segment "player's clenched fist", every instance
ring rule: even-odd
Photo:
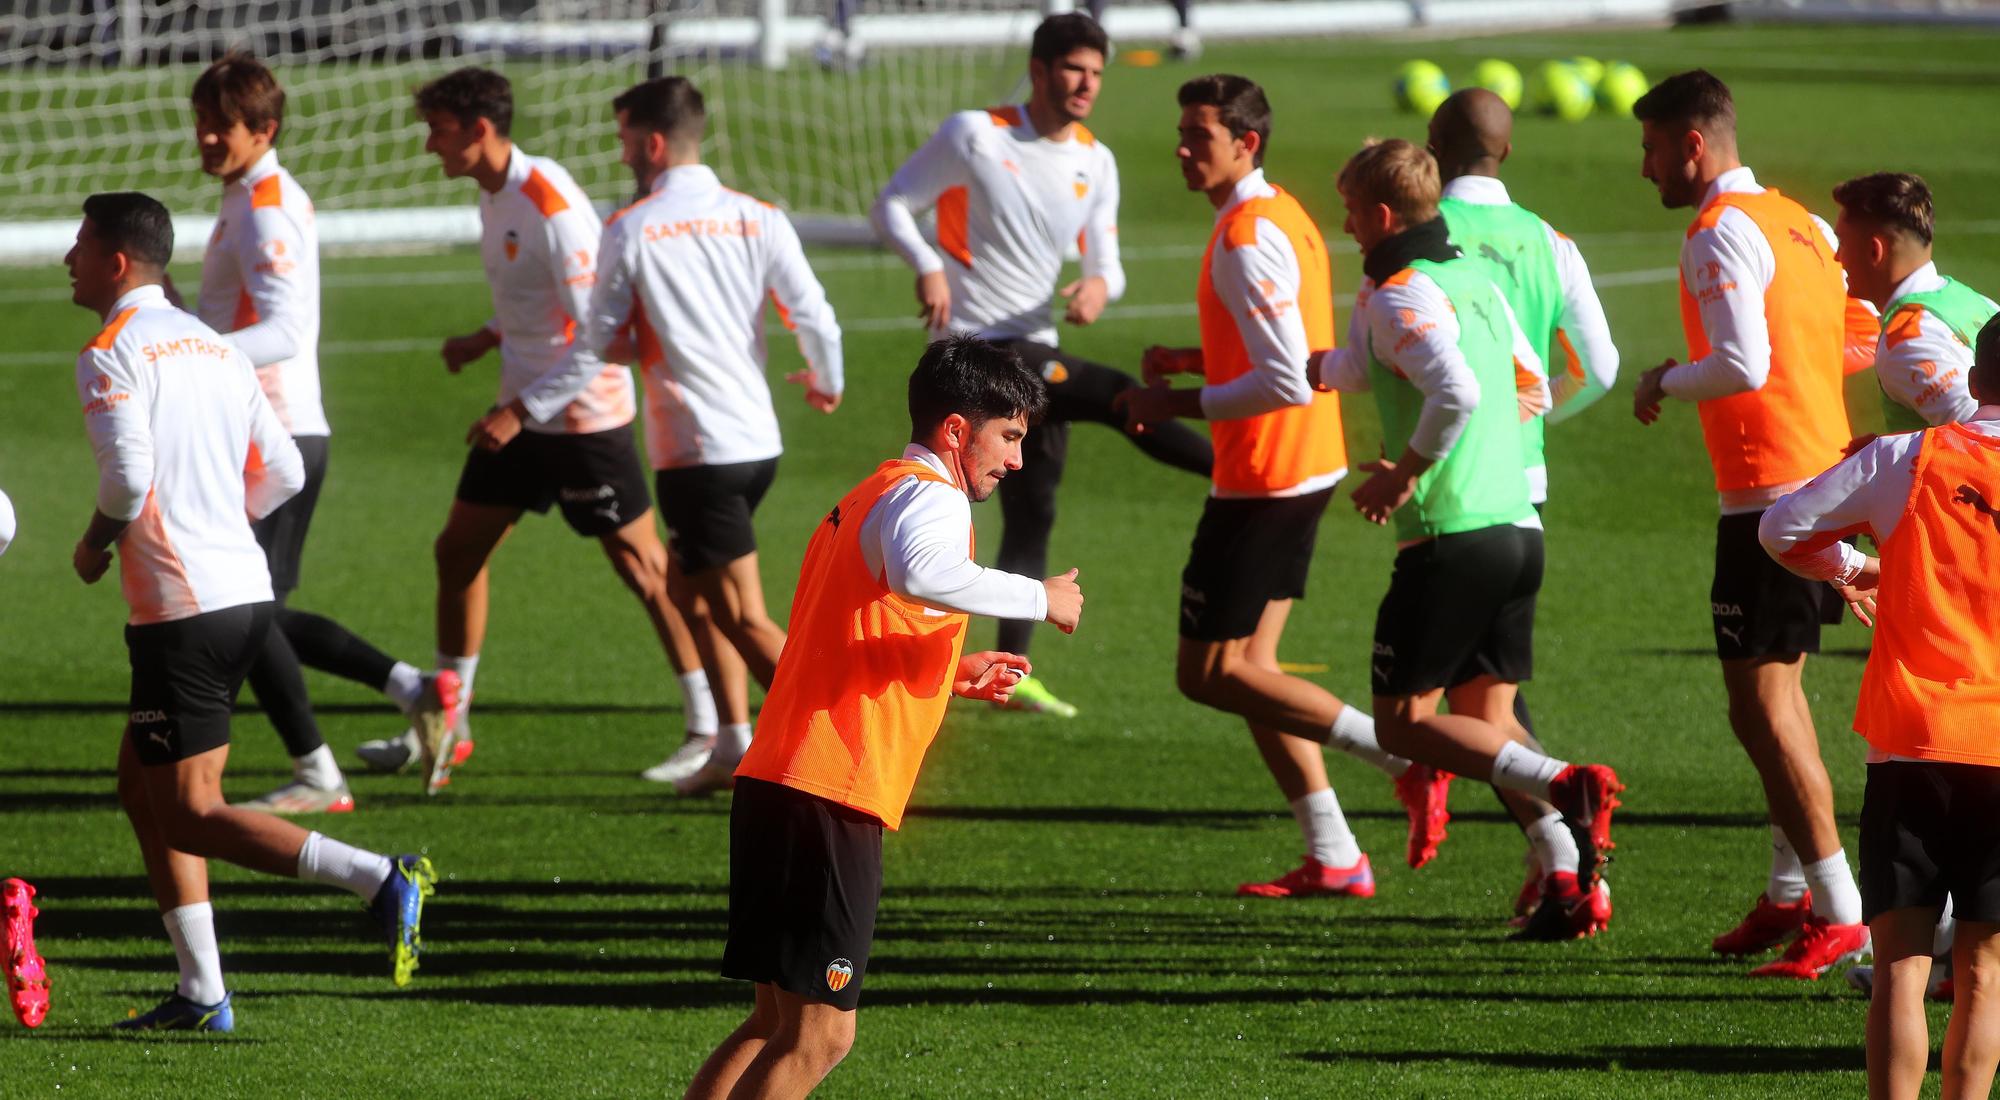
[[[475,332],[446,339],[441,348],[441,358],[448,371],[456,374],[467,364],[480,358],[499,345],[499,337],[493,331],[483,327]]]
[[[1073,568],[1066,573],[1059,576],[1047,578],[1043,582],[1047,596],[1048,611],[1044,621],[1067,633],[1073,633],[1079,622],[1084,598],[1076,579],[1080,570]]]
[[[942,270],[919,275],[916,280],[915,293],[921,308],[918,316],[924,320],[926,328],[934,332],[943,331],[949,324],[951,308],[951,291]]]
[[[518,401],[496,408],[476,422],[468,432],[467,443],[484,450],[497,451],[506,446],[522,430],[523,416],[517,408]]]

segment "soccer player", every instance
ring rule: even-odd
[[[1669,360],[1641,374],[1634,393],[1635,416],[1645,425],[1657,421],[1666,398],[1696,402],[1721,504],[1710,602],[1732,729],[1761,776],[1772,826],[1772,860],[1766,890],[1740,925],[1714,939],[1713,950],[1728,956],[1753,955],[1792,940],[1781,959],[1751,971],[1760,976],[1809,979],[1865,951],[1869,939],[1860,898],[1836,828],[1831,788],[1801,683],[1806,654],[1817,652],[1822,622],[1838,621],[1841,603],[1826,586],[1801,579],[1774,563],[1756,542],[1759,517],[1777,499],[1837,462],[1850,436],[1843,397],[1846,293],[1830,227],[1793,200],[1761,185],[1737,153],[1734,101],[1725,83],[1701,69],[1660,81],[1632,109],[1643,129],[1642,175],[1656,186],[1664,206],[1698,210],[1681,251],[1681,312],[1690,361]]]
[[[38,894],[35,887],[19,878],[9,878],[0,883],[0,937],[0,953],[4,953],[5,981],[11,1007],[18,1020],[28,1028],[38,1028],[45,1019],[49,1005],[49,984],[45,964],[36,947],[33,935],[33,921],[40,914],[32,899]]]
[[[1850,293],[1874,304],[1883,320],[1874,365],[1884,396],[1883,405],[1888,431],[1901,432],[1967,419],[1979,405],[1967,390],[1972,339],[2000,305],[1964,284],[1939,274],[1932,260],[1933,201],[1923,178],[1907,173],[1877,173],[1848,180],[1834,188],[1833,197],[1840,208],[1834,228],[1840,243],[1837,250]]]
[[[1116,395],[1138,386],[1129,374],[1059,351],[1052,317],[1053,293],[1068,249],[1081,248],[1081,278],[1060,288],[1067,324],[1090,325],[1125,289],[1117,230],[1119,183],[1114,156],[1084,125],[1098,96],[1109,46],[1103,30],[1089,16],[1074,12],[1047,17],[1034,32],[1028,67],[1030,94],[1025,103],[956,113],[893,175],[870,213],[878,234],[914,268],[920,313],[934,336],[949,331],[971,333],[1008,346],[1042,376],[1049,389],[1050,414],[1027,438],[1024,469],[1000,487],[1003,532],[995,566],[1011,572],[1038,576],[1044,573],[1072,422],[1087,421],[1122,428],[1126,422],[1112,407]],[[1153,431],[1128,436],[1145,454],[1167,464],[1207,478],[1215,456],[1207,439],[1184,424],[1162,424]],[[1036,677],[1017,685],[1009,707],[1064,717],[1077,713]],[[1009,619],[999,624],[998,649],[1028,654],[1034,623]],[[934,249],[919,230],[917,214],[936,208],[939,246]]]
[[[722,727],[702,768],[673,782],[682,794],[725,787],[751,737],[745,670],[769,689],[786,633],[768,615],[762,592],[752,515],[774,478],[782,443],[765,371],[764,307],[768,298],[795,335],[808,368],[790,374],[812,409],[831,414],[843,392],[842,333],[790,221],[775,207],[725,187],[699,157],[707,114],[701,92],[683,77],[666,77],[635,85],[614,100],[624,158],[645,196],[613,217],[605,227],[589,306],[567,356],[474,426],[471,440],[489,451],[505,446],[527,421],[548,422],[577,399],[605,370],[602,357],[628,325],[636,325],[639,359],[647,381],[647,447],[656,470],[657,496],[685,585],[678,599],[690,622],[709,617],[729,644],[715,646],[707,629],[695,633],[722,715]]]
[[[436,550],[439,585],[437,616],[439,667],[457,674],[462,698],[444,745],[424,749],[415,735],[362,746],[362,757],[379,766],[400,767],[419,754],[432,764],[433,787],[455,761],[449,742],[462,736],[487,619],[489,559],[526,511],[544,512],[556,504],[573,532],[599,540],[614,570],[645,608],[682,686],[688,718],[686,739],[666,762],[646,774],[663,782],[691,774],[703,763],[717,731],[714,701],[689,627],[669,596],[669,556],[658,535],[646,480],[634,447],[635,390],[628,367],[610,363],[550,420],[531,423],[500,451],[471,450]],[[468,66],[418,88],[414,102],[430,128],[426,148],[439,158],[447,178],[472,178],[480,189],[481,257],[490,285],[493,316],[482,328],[445,340],[441,358],[454,374],[497,348],[501,360],[498,405],[509,404],[522,389],[568,357],[578,318],[586,317],[602,227],[586,195],[559,163],[521,151],[509,139],[514,104],[509,82],[498,72]]]
[[[1429,125],[1428,150],[1438,162],[1443,185],[1439,207],[1454,246],[1484,265],[1550,373],[1552,407],[1522,423],[1523,461],[1529,481],[1530,501],[1539,512],[1548,498],[1548,474],[1544,452],[1544,422],[1564,420],[1600,398],[1615,384],[1619,357],[1586,264],[1575,243],[1532,212],[1513,202],[1498,173],[1511,152],[1513,113],[1497,94],[1477,86],[1455,92],[1434,112]],[[1575,854],[1558,815],[1521,824],[1530,839],[1529,876],[1516,900],[1516,921],[1525,921],[1536,911],[1547,879],[1543,866],[1574,867]],[[1515,717],[1538,748],[1524,694],[1516,691]]]
[[[732,810],[729,933],[722,966],[724,976],[756,983],[753,1011],[706,1060],[685,1093],[690,1098],[805,1096],[850,1049],[882,889],[882,831],[898,829],[919,768],[953,695],[1002,702],[1031,665],[1020,655],[995,652],[962,654],[969,614],[1032,617],[1073,633],[1084,603],[1074,570],[1042,581],[974,564],[971,504],[985,499],[1024,465],[1023,438],[1047,402],[1042,383],[1012,352],[972,337],[953,337],[930,344],[908,381],[911,438],[900,459],[883,462],[825,514],[808,545],[792,607],[790,639],[759,717],[759,732],[739,766]]]
[[[282,122],[285,93],[269,69],[249,54],[232,53],[214,63],[197,79],[191,95],[201,169],[224,183],[216,228],[205,249],[197,312],[208,326],[227,335],[252,363],[272,407],[305,458],[305,487],[256,526],[257,539],[267,552],[275,603],[274,629],[263,633],[263,650],[249,672],[250,685],[293,757],[294,782],[245,805],[272,813],[344,812],[355,808],[348,785],[315,723],[300,661],[384,692],[415,723],[435,724],[456,699],[457,685],[390,657],[328,618],[288,608],[285,601],[300,582],[300,557],[326,472],[330,429],[322,407],[317,351],[320,322],[318,245],[312,202],[280,162],[275,147]]]
[[[1408,766],[1378,753],[1371,719],[1317,685],[1279,670],[1277,647],[1294,600],[1303,596],[1319,521],[1346,467],[1338,398],[1314,392],[1301,368],[1313,351],[1335,343],[1330,264],[1322,234],[1294,197],[1267,182],[1261,166],[1271,137],[1271,111],[1261,87],[1240,76],[1210,74],[1180,87],[1179,160],[1187,189],[1203,193],[1217,213],[1196,289],[1202,345],[1195,349],[1148,348],[1144,360],[1151,387],[1129,389],[1115,398],[1133,430],[1150,435],[1177,418],[1209,419],[1216,447],[1212,484],[1182,577],[1176,683],[1189,699],[1247,719],[1251,737],[1297,820],[1307,850],[1301,866],[1270,882],[1242,884],[1238,893],[1262,897],[1373,896],[1374,878],[1327,777],[1321,743],[1363,741],[1362,755],[1394,774]],[[1206,385],[1169,389],[1166,374],[1202,373]]]
[[[391,937],[394,982],[403,986],[417,966],[422,905],[437,878],[427,857],[389,857],[354,848],[271,815],[225,804],[220,785],[228,753],[230,710],[273,618],[273,585],[249,521],[267,515],[306,484],[304,459],[263,392],[247,357],[210,327],[169,304],[161,284],[172,249],[172,226],[165,206],[140,193],[114,193],[88,197],[75,245],[66,258],[76,303],[102,316],[104,328],[80,353],[75,379],[99,473],[95,512],[73,552],[73,569],[87,585],[102,579],[116,551],[130,617],[125,633],[132,671],[129,719],[118,758],[118,789],[179,964],[178,986],[157,1008],[116,1025],[128,1029],[232,1030],[233,1010],[220,968],[205,861],[217,857],[251,870],[344,887],[363,899]]]
[[[1993,717],[2000,704],[2000,654],[1992,630],[2000,599],[2000,386],[2000,324],[1989,320],[1977,333],[1968,389],[1977,406],[1969,418],[1920,431],[1883,436],[1771,506],[1760,519],[1760,541],[1773,558],[1811,583],[1831,583],[1876,627],[1852,726],[1869,742],[1867,783],[1861,817],[1861,891],[1876,962],[1867,1032],[1867,1064],[1871,1097],[1915,1098],[1922,1085],[1930,1050],[1924,1004],[1932,964],[1934,928],[1948,899],[1959,921],[1952,961],[1955,1006],[1944,1043],[1942,1096],[1956,1098],[1988,1096],[2000,1057],[1992,989],[2000,979],[2000,821],[1992,811],[2000,792]],[[1839,539],[1858,530],[1871,534],[1881,556],[1872,557]]]
[[[1373,391],[1388,447],[1398,458],[1371,463],[1369,479],[1352,493],[1353,506],[1370,523],[1394,523],[1398,548],[1390,585],[1378,609],[1371,665],[1374,706],[1382,748],[1436,771],[1487,779],[1523,824],[1556,820],[1571,833],[1569,845],[1550,844],[1528,831],[1545,863],[1541,901],[1520,934],[1528,939],[1564,939],[1597,933],[1609,920],[1608,896],[1598,887],[1621,783],[1605,765],[1571,765],[1538,750],[1513,715],[1517,685],[1531,677],[1533,610],[1543,575],[1542,530],[1522,461],[1521,424],[1546,404],[1539,356],[1482,264],[1465,259],[1450,242],[1438,210],[1441,188],[1436,160],[1412,143],[1396,140],[1367,145],[1346,162],[1337,179],[1349,232],[1363,252],[1363,275],[1350,342],[1320,357],[1321,379],[1336,390]]]

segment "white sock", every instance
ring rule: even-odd
[[[461,694],[468,696],[471,692],[479,659],[479,655],[463,656],[454,656],[438,652],[437,657],[437,667],[440,671],[448,669],[457,673],[461,682]]]
[[[1843,850],[1838,850],[1831,855],[1803,867],[1803,873],[1813,896],[1812,908],[1815,915],[1835,924],[1859,924],[1862,920],[1862,901]]]
[[[1802,865],[1796,851],[1781,828],[1774,824],[1771,826],[1772,846],[1771,864],[1766,893],[1774,904],[1794,904],[1803,898],[1808,888]]]
[[[1327,787],[1290,801],[1291,809],[1299,826],[1310,856],[1324,865],[1333,868],[1350,868],[1359,862],[1361,854],[1355,839],[1345,819],[1333,790]]]
[[[1344,706],[1331,726],[1330,744],[1376,767],[1394,779],[1408,770],[1411,762],[1383,750],[1376,737],[1374,719],[1352,706]]]
[[[226,996],[213,920],[212,905],[205,901],[172,909],[163,914],[163,921],[177,957],[179,972],[178,993],[196,1004],[207,1006],[218,1004]]]
[[[323,744],[307,755],[293,759],[294,776],[296,781],[321,790],[332,790],[343,784],[343,776],[329,747]]]
[[[717,732],[719,724],[718,713],[706,672],[701,669],[679,675],[679,680],[683,694],[683,705],[686,731],[689,735],[712,736]]]
[[[1574,837],[1560,812],[1551,812],[1523,829],[1543,875],[1561,872],[1578,873],[1580,856]]]
[[[1567,762],[1544,755],[1518,742],[1509,740],[1496,754],[1490,781],[1495,786],[1528,794],[1544,800],[1549,799],[1549,784],[1567,766]]]
[[[421,670],[405,662],[397,661],[381,691],[407,713],[414,708],[423,690],[423,679]]]
[[[747,750],[752,740],[753,725],[749,723],[734,723],[721,726],[713,747],[708,768],[713,769],[725,767],[733,769]]]
[[[352,847],[317,832],[309,832],[298,856],[298,876],[303,881],[342,887],[354,893],[364,901],[371,901],[391,872],[393,864],[388,857]]]

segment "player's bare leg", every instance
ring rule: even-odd
[[[1961,921],[1952,951],[1955,1000],[1944,1043],[1941,1100],[1972,1100],[1989,1096],[2000,1056],[2000,923]]]
[[[168,847],[163,827],[154,812],[142,765],[131,745],[129,726],[121,743],[117,767],[119,800],[137,839],[152,892],[162,913],[181,906],[209,900],[206,861]]]
[[[488,618],[488,561],[521,517],[521,509],[453,501],[445,528],[434,544],[438,583],[436,623],[438,652],[455,656],[477,656],[482,646]]]
[[[785,631],[769,617],[762,590],[757,554],[752,552],[720,566],[689,575],[687,579],[694,591],[707,602],[712,618],[743,659],[751,675],[765,688],[769,688],[785,638]]]
[[[716,612],[716,606],[676,564],[670,561],[669,590],[689,627],[707,678],[718,715],[719,729],[703,762],[692,772],[666,777],[681,795],[703,795],[732,787],[735,768],[752,737],[748,692],[750,669],[737,645],[726,635]],[[727,566],[705,572],[710,576],[723,573]]]
[[[778,1028],[777,990],[767,982],[755,985],[755,999],[751,1013],[706,1059],[684,1093],[685,1100],[723,1100]]]
[[[1925,993],[1932,965],[1932,949],[1937,913],[1911,906],[1879,914],[1870,924],[1875,954],[1874,984],[1868,1009],[1866,1029],[1866,1060],[1869,1096],[1878,1100],[1900,1100],[1917,1097],[1925,1075],[1929,1056],[1928,1026],[1925,1008]]]
[[[1319,685],[1278,670],[1275,658],[1276,643],[1289,612],[1291,601],[1270,601],[1251,637],[1215,642],[1183,638],[1180,642],[1176,672],[1177,685],[1184,696],[1198,703],[1239,716],[1266,729],[1325,744],[1334,719],[1347,704]],[[1272,656],[1267,665],[1251,659],[1251,646],[1262,635]],[[1319,774],[1324,783],[1323,762]]]
[[[668,581],[670,557],[657,532],[653,511],[649,508],[643,515],[615,531],[601,537],[600,542],[617,575],[642,603],[676,675],[702,668],[701,659],[688,625],[671,598]]]
[[[778,1023],[726,1094],[732,1100],[791,1100],[807,1096],[847,1054],[855,1040],[856,1012],[813,1001],[772,986]]]

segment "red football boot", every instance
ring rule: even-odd
[[[1331,896],[1366,898],[1374,896],[1375,885],[1368,857],[1364,852],[1353,866],[1344,868],[1331,868],[1308,855],[1302,866],[1270,882],[1241,884],[1237,892],[1239,896],[1274,898],[1293,898]]]
[[[33,921],[40,913],[30,900],[36,896],[35,887],[18,878],[8,878],[0,886],[0,912],[4,913],[6,960],[5,980],[13,1011],[22,1024],[30,1028],[39,1027],[46,1017],[49,1005],[49,982],[44,961],[37,951],[33,936]]]
[[[1563,941],[1593,936],[1607,927],[1612,914],[1609,886],[1600,876],[1588,894],[1583,890],[1575,873],[1558,871],[1549,874],[1543,882],[1538,906],[1513,939],[1527,941]]]
[[[1601,765],[1568,765],[1550,783],[1550,803],[1561,812],[1575,837],[1579,850],[1579,877],[1586,889],[1593,887],[1601,867],[1609,858],[1608,852],[1616,847],[1611,838],[1611,813],[1623,803],[1616,796],[1625,789],[1611,768]]]
[[[1447,804],[1449,785],[1454,775],[1413,762],[1408,769],[1393,781],[1395,795],[1407,811],[1409,824],[1406,858],[1410,868],[1421,868],[1436,856],[1438,848],[1447,835],[1446,827],[1450,818]]]
[[[1866,924],[1833,924],[1823,918],[1813,916],[1807,918],[1796,937],[1780,959],[1751,971],[1752,976],[1815,980],[1834,966],[1859,959],[1870,947],[1870,934]]]
[[[1718,954],[1735,957],[1762,953],[1782,944],[1798,932],[1811,915],[1811,896],[1809,891],[1797,901],[1784,904],[1773,903],[1766,894],[1761,894],[1751,912],[1734,928],[1714,938],[1711,948]]]

